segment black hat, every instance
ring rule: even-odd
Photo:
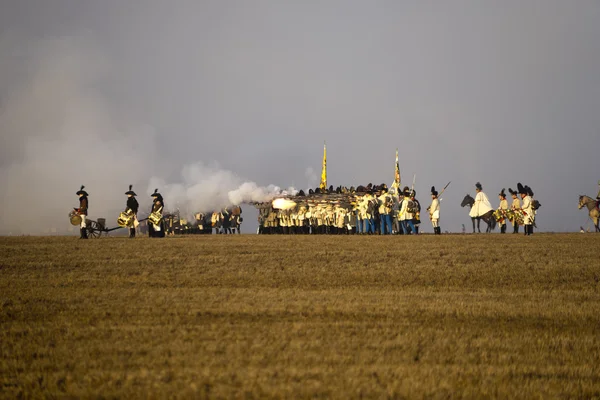
[[[436,191],[434,186],[432,186],[431,189],[431,194],[435,196],[438,196],[438,191]]]
[[[510,188],[508,190],[511,195],[517,195],[518,193],[517,191],[513,190]]]
[[[84,190],[84,185],[81,185],[80,190],[76,192],[77,195],[81,195],[88,196],[90,195]]]
[[[416,197],[416,190],[412,189],[410,193],[411,198],[412,197]]]
[[[505,188],[503,188],[499,194],[499,196],[504,197],[502,198],[506,198]]]
[[[475,185],[476,189],[481,191],[482,190],[482,186],[480,182],[477,182]]]
[[[519,194],[526,194],[528,193],[521,183],[518,183],[517,186],[517,190]]]
[[[151,193],[151,197],[162,197],[160,193],[158,193],[158,189],[157,187],[152,195]]]
[[[524,188],[526,192],[529,196],[533,197],[534,194],[532,190],[529,186],[526,185]]]
[[[127,195],[137,196],[137,194],[133,191],[132,190],[132,185],[129,185],[129,190],[126,192],[124,193]]]

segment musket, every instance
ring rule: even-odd
[[[448,182],[448,183],[442,190],[439,194],[438,197],[440,197],[449,185],[450,185],[451,181]]]

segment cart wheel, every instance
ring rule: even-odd
[[[88,237],[93,238],[99,238],[101,234],[101,230],[100,227],[96,221],[90,221],[89,225],[87,226],[88,236]]]

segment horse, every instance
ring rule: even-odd
[[[600,232],[599,224],[600,212],[598,208],[596,200],[586,195],[580,195],[579,198],[578,209],[582,209],[585,205],[589,211],[589,216],[592,220],[595,228],[595,232]]]
[[[496,221],[493,215],[494,210],[490,210],[481,216],[475,217],[471,217],[473,226],[473,233],[475,233],[475,220],[477,220],[477,227],[478,233],[481,233],[480,228],[480,221],[482,220],[487,223],[486,233],[490,233],[493,229],[494,230],[496,225]],[[461,207],[469,206],[469,209],[472,208],[475,202],[474,198],[467,194],[464,198],[461,203]]]

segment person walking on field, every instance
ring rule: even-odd
[[[522,186],[521,183],[518,183],[517,187],[522,200],[522,204],[521,209],[524,215],[524,230],[526,236],[533,234],[533,225],[534,211],[532,205],[532,200],[530,196],[531,189],[527,186]]]
[[[500,220],[498,221],[500,225],[501,230],[501,234],[505,234],[507,226],[506,225],[506,217],[508,209],[508,203],[506,198],[505,189],[504,187],[499,194],[498,196],[500,201],[498,209],[501,210],[502,216]]]
[[[132,185],[129,185],[129,190],[124,194],[127,195],[127,199],[125,213],[129,212],[133,213],[134,218],[133,218],[129,227],[129,238],[135,238],[137,224],[139,224],[137,220],[137,215],[139,207],[139,204],[135,198],[136,194],[132,189]]]
[[[165,230],[164,221],[162,217],[162,213],[164,209],[164,201],[162,195],[158,193],[158,189],[155,189],[154,193],[150,196],[153,197],[153,205],[151,211],[151,217],[153,213],[157,218],[154,222],[148,221],[149,235],[151,237],[165,237]]]
[[[86,218],[88,214],[88,210],[89,206],[88,198],[89,194],[84,190],[85,186],[81,184],[80,190],[75,193],[79,196],[79,208],[75,209],[77,213],[81,218],[80,229],[80,239],[88,239],[87,231]]]
[[[476,191],[477,195],[476,196],[475,201],[469,213],[470,217],[475,218],[482,216],[492,210],[491,204],[486,194],[482,191],[482,187],[481,183],[477,182],[475,186],[476,186]]]
[[[521,204],[520,200],[518,196],[518,191],[515,191],[510,188],[509,187],[509,191],[513,200],[512,199],[511,209],[514,213],[521,212]],[[518,234],[519,232],[519,225],[518,220],[517,218],[513,216],[512,225],[513,223],[513,234]]]
[[[439,227],[440,209],[440,203],[438,197],[438,193],[433,185],[431,191],[432,202],[429,208],[430,219],[434,230],[434,234],[438,235],[441,234],[441,228]]]

